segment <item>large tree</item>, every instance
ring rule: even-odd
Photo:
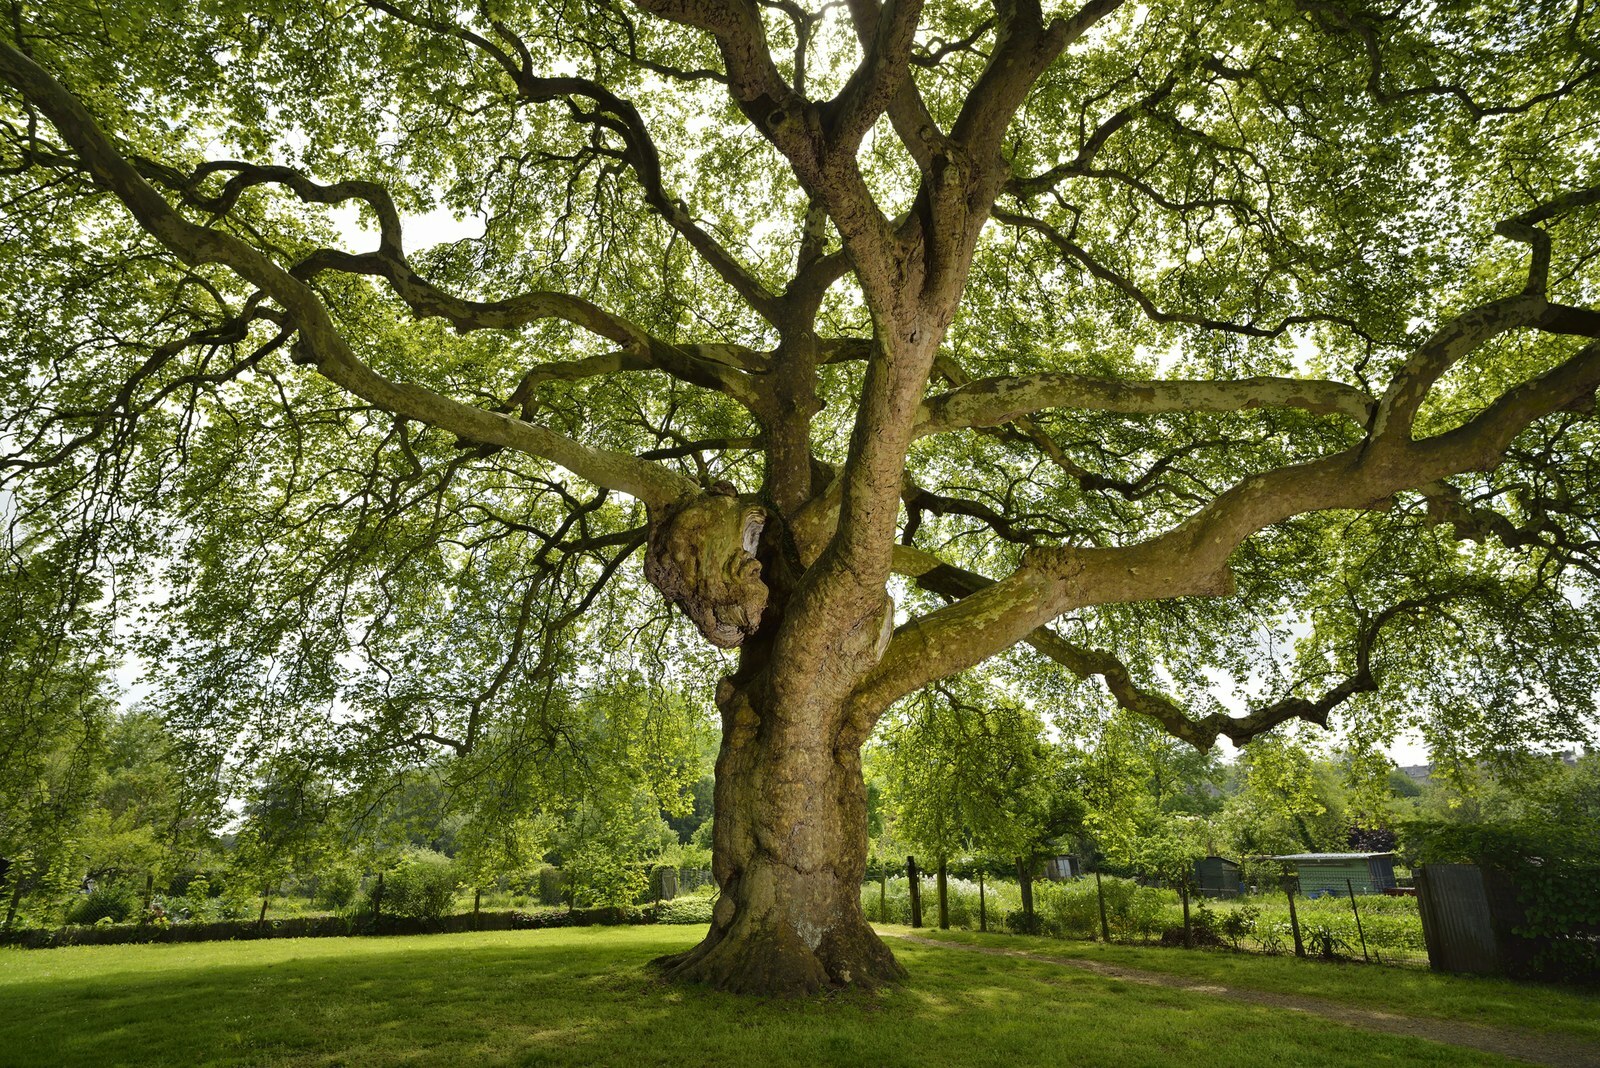
[[[1593,651],[1583,637],[1596,567],[1593,392],[1600,383],[1600,178],[1594,154],[1600,26],[1584,0],[1486,0],[1380,7],[1361,0],[976,2],[735,0],[285,0],[260,11],[237,0],[11,1],[1,28],[5,461],[20,523],[98,538],[159,617],[145,651],[174,669],[176,726],[211,732],[219,761],[270,734],[312,752],[475,751],[496,737],[560,747],[559,688],[583,685],[619,647],[670,664],[699,656],[656,627],[627,561],[643,548],[643,576],[718,649],[738,651],[714,690],[723,719],[713,851],[722,893],[708,937],[669,970],[736,990],[792,991],[893,981],[902,971],[860,913],[867,816],[858,751],[890,704],[932,682],[991,660],[1004,684],[1062,696],[1077,679],[1200,748],[1352,708],[1374,735],[1441,708],[1569,733],[1592,700]],[[416,219],[474,218],[482,232],[423,248]],[[1232,671],[1250,708],[1205,707],[1218,667]],[[1022,642],[1059,668],[1055,676],[1009,652]]]

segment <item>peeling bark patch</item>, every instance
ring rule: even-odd
[[[825,930],[816,925],[803,920],[794,924],[795,933],[802,943],[810,950],[815,951],[821,943]]]

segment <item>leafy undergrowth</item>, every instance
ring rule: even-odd
[[[894,943],[913,978],[893,990],[792,1002],[741,999],[702,989],[661,985],[643,966],[650,958],[691,945],[699,929],[654,927],[563,929],[364,939],[67,948],[48,953],[0,952],[0,1048],[8,1065],[276,1065],[505,1064],[732,1065],[1064,1063],[1166,1066],[1189,1058],[1229,1064],[1271,1063],[1448,1065],[1503,1064],[1498,1058],[1414,1039],[1366,1033],[1301,1014],[1113,980],[1049,964]]]
[[[1568,1034],[1600,1043],[1600,990],[1519,982],[1495,978],[1451,975],[1353,962],[1332,962],[1240,954],[1225,950],[1189,950],[1074,941],[1047,938],[877,925],[882,931],[1094,961],[1182,976],[1247,989],[1305,996],[1410,1016],[1466,1021],[1489,1026]]]

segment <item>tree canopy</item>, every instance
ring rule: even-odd
[[[637,676],[662,692],[711,687],[723,718],[714,843],[724,900],[705,945],[673,964],[676,974],[761,991],[887,981],[899,970],[859,917],[866,812],[858,749],[894,701],[980,665],[1012,700],[1131,710],[1199,749],[1340,713],[1368,741],[1417,725],[1490,747],[1581,735],[1594,706],[1595,390],[1600,383],[1600,181],[1595,154],[1600,18],[1581,1],[1450,0],[1389,10],[1359,0],[964,2],[290,0],[263,12],[233,0],[16,3],[0,31],[0,463],[13,545],[49,546],[64,573],[105,583],[156,678],[163,715],[216,767],[267,759],[276,748],[358,778],[440,751],[508,769],[581,751],[600,679]],[[454,218],[455,240],[430,241],[423,223]]]

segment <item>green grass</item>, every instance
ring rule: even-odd
[[[1447,1065],[1504,1064],[1494,1057],[1412,1039],[1364,1033],[1308,1016],[1108,979],[1054,965],[894,943],[913,979],[890,992],[789,1002],[752,1000],[660,984],[642,967],[651,957],[691,945],[699,928],[564,929],[398,938],[324,939],[0,952],[0,1060],[9,1065],[331,1065],[517,1064],[724,1065],[1100,1063],[1163,1066],[1191,1058],[1242,1066],[1273,1063]]]
[[[1238,954],[1225,950],[1187,950],[956,931],[942,931],[878,925],[885,932],[896,931],[964,943],[1024,950],[1035,953],[1128,966],[1247,989],[1305,996],[1411,1016],[1468,1021],[1489,1026],[1567,1034],[1600,1044],[1600,991],[1479,977],[1446,975],[1406,968]]]

